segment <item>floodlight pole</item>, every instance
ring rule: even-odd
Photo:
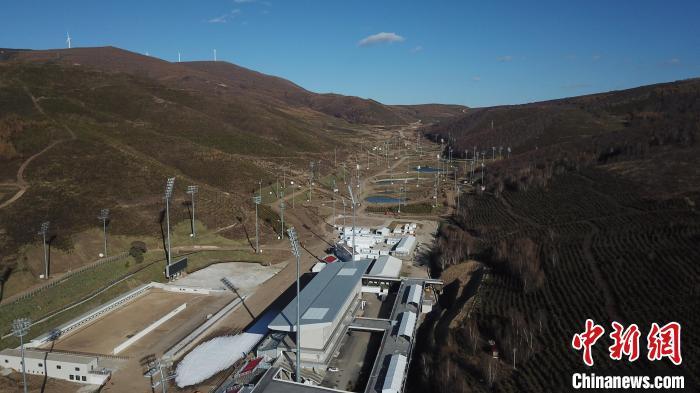
[[[300,247],[296,231],[294,227],[290,227],[288,230],[288,235],[292,249],[292,252],[296,259],[296,363],[295,361],[296,382],[301,383],[300,366],[301,357],[300,316],[300,260],[301,256]]]
[[[106,223],[109,219],[109,209],[102,209],[98,218],[103,223],[104,245],[104,257],[107,257],[107,238],[106,227]]]
[[[333,192],[332,196],[333,204],[333,224],[332,224],[335,228],[336,222],[336,198],[335,196],[338,190],[335,178],[333,180]]]
[[[259,253],[260,252],[259,243],[259,234],[258,213],[258,207],[261,202],[261,195],[258,195],[253,197],[253,201],[255,205],[255,234],[256,240],[255,253]]]
[[[167,264],[171,265],[172,262],[171,257],[171,237],[170,233],[169,210],[169,206],[170,200],[172,196],[174,185],[175,177],[172,177],[167,180],[165,191],[166,217],[167,242]]]
[[[281,230],[280,235],[281,239],[284,239],[284,227],[285,229],[284,220],[284,213],[286,206],[286,204],[284,198],[284,191],[281,192],[282,199],[280,203],[281,221]]]
[[[43,243],[45,272],[44,279],[48,280],[49,276],[48,257],[48,252],[46,238],[47,233],[50,225],[49,221],[46,221],[41,224],[40,232],[38,233],[42,235]]]
[[[192,213],[192,237],[196,239],[195,208],[195,195],[198,191],[198,186],[194,185],[190,185],[189,187],[188,185],[187,193],[191,195]]]
[[[24,393],[27,393],[27,389],[26,372],[25,366],[24,345],[23,338],[28,332],[31,325],[31,321],[27,318],[20,318],[13,321],[12,326],[12,334],[19,338],[20,340],[21,363],[22,365],[23,387]]]
[[[343,227],[347,226],[346,225],[346,207],[345,198],[341,196],[341,198],[343,205]]]
[[[356,245],[355,241],[356,233],[356,222],[355,220],[356,216],[355,212],[356,206],[355,208],[356,202],[354,196],[351,185],[348,185],[348,189],[351,199],[353,215],[352,224],[352,251],[353,261],[355,260],[355,256],[356,252],[355,253]]]

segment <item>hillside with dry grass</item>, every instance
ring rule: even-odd
[[[30,51],[0,49],[0,272],[38,276],[41,263],[27,247],[40,248],[36,232],[41,221],[51,221],[50,248],[75,257],[74,267],[88,260],[75,247],[83,232],[95,228],[100,208],[111,208],[110,236],[158,238],[161,234],[162,196],[165,178],[176,175],[174,222],[189,218],[185,188],[191,184],[199,185],[197,217],[204,225],[227,237],[245,239],[253,218],[251,196],[261,183],[268,188],[282,173],[301,184],[308,181],[309,160],[318,162],[321,175],[331,173],[336,148],[339,161],[350,154],[355,141],[372,135],[374,127],[420,120],[377,102],[353,97],[314,94],[286,80],[222,62],[172,63],[112,47]]]

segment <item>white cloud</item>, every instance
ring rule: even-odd
[[[479,76],[473,76],[472,79],[473,81],[477,82],[481,81],[481,77]]]
[[[681,62],[682,61],[678,58],[672,58],[666,61],[667,66],[668,65],[679,65]]]
[[[510,55],[504,55],[506,56],[501,56],[496,59],[500,62],[509,62],[513,60],[513,57]]]
[[[377,44],[382,43],[389,43],[400,42],[405,41],[405,38],[392,32],[389,33],[385,32],[381,32],[376,34],[368,36],[358,42],[358,46],[365,46]]]
[[[224,23],[228,22],[228,20],[234,17],[239,14],[240,14],[240,9],[235,9],[228,13],[207,20],[208,23]]]
[[[601,55],[596,54],[592,56],[592,60],[595,61],[597,61],[601,59]]]
[[[411,53],[415,53],[419,52],[423,50],[423,47],[419,45],[415,47],[410,50]]]
[[[223,15],[209,19],[207,22],[210,23],[226,23],[228,18],[229,14],[223,14]]]
[[[240,4],[247,3],[251,3],[257,1],[255,0],[234,0],[234,3]]]

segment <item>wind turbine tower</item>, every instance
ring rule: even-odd
[[[69,49],[72,47],[71,44],[71,38],[68,32],[67,33],[67,40],[66,38],[67,45]]]
[[[214,58],[214,62],[218,61],[217,60],[217,50],[215,49],[213,49]]]

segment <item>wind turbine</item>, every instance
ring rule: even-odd
[[[67,37],[66,41],[69,49],[71,48],[71,38],[68,32],[67,33]]]

